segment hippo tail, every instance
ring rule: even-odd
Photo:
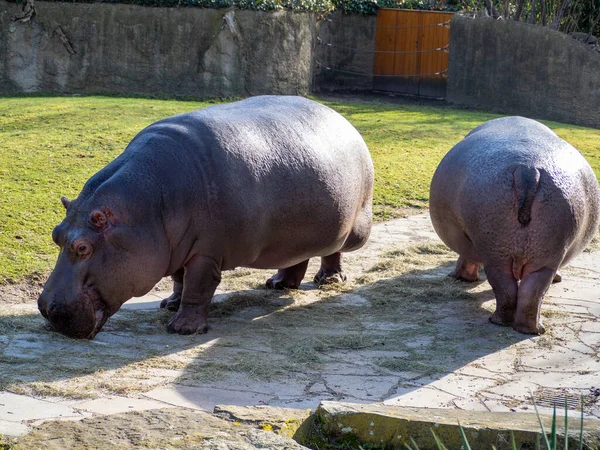
[[[531,212],[532,204],[539,186],[540,176],[539,170],[535,168],[522,165],[518,165],[513,171],[513,188],[516,194],[518,206],[517,218],[520,224],[524,227],[530,223],[531,219]]]

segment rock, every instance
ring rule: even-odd
[[[510,431],[513,431],[518,448],[533,448],[540,426],[536,415],[525,413],[510,413],[424,408],[404,408],[369,405],[348,404],[326,401],[321,403],[315,414],[315,424],[320,424],[320,429],[313,427],[316,432],[316,438],[326,439],[330,442],[343,441],[377,446],[385,443],[386,448],[405,448],[412,437],[420,448],[437,448],[430,430],[434,430],[446,447],[452,449],[464,448],[458,424],[462,426],[472,448],[482,449],[489,448],[493,445],[498,449],[507,448],[510,441]],[[599,442],[600,432],[600,420],[587,418],[584,421],[585,442],[592,447]],[[578,413],[573,412],[570,419],[569,448],[574,447],[579,437],[579,426]],[[551,417],[541,415],[545,430],[551,430]],[[565,419],[558,418],[559,436],[564,436],[564,430],[560,428]],[[315,436],[308,436],[308,442],[314,441]]]
[[[265,406],[251,406],[217,405],[214,410],[214,414],[219,417],[229,421],[242,423],[265,430],[271,430],[276,433],[286,437],[292,438],[298,429],[309,417],[311,413],[311,409],[303,410],[299,409]]]
[[[116,448],[123,449],[140,448],[219,449],[253,450],[257,448],[279,450],[299,450],[307,448],[290,439],[272,432],[259,430],[237,422],[232,423],[207,413],[180,408],[168,408],[159,410],[125,413],[86,419],[77,422],[65,421],[48,421],[37,427],[29,434],[17,440],[13,448],[22,449],[43,448],[49,450],[71,448]]]
[[[573,38],[587,44],[594,45],[598,43],[598,37],[597,39],[594,35],[588,37],[588,33],[574,32],[572,32],[568,34]]]

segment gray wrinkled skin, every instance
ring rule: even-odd
[[[330,108],[300,97],[282,96],[261,96],[225,105],[215,106],[159,121],[140,132],[121,155],[89,180],[76,200],[63,202],[67,210],[66,218],[54,229],[53,238],[61,248],[57,263],[38,301],[40,311],[58,331],[73,337],[93,338],[109,316],[131,297],[145,295],[164,276],[173,275],[174,294],[161,305],[177,312],[169,323],[168,330],[184,334],[206,332],[209,303],[220,280],[221,271],[240,267],[281,269],[266,283],[271,288],[297,288],[303,278],[309,257],[322,256],[321,269],[315,278],[318,283],[343,280],[340,253],[359,249],[370,234],[373,181],[373,167],[369,152],[362,138],[349,122]]]
[[[557,271],[583,250],[597,232],[600,218],[600,194],[597,180],[590,166],[576,149],[561,139],[550,129],[536,121],[520,117],[507,117],[489,121],[474,129],[443,158],[433,177],[430,195],[430,214],[436,232],[448,246],[460,255],[455,270],[450,276],[468,281],[476,281],[482,264],[497,301],[496,310],[490,321],[510,326],[521,333],[540,334],[545,331],[540,319],[541,302],[553,280],[561,281]]]

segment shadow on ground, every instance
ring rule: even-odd
[[[273,291],[259,288],[269,272],[243,269],[226,274],[223,285],[226,292],[216,297],[211,313],[209,334],[193,336],[170,335],[164,330],[171,313],[163,310],[122,310],[110,319],[102,332],[93,341],[73,340],[48,330],[32,304],[4,306],[0,311],[0,377],[3,389],[18,393],[56,397],[89,398],[111,394],[132,396],[144,395],[167,403],[210,410],[217,403],[254,405],[261,404],[302,408],[314,407],[322,400],[340,400],[369,403],[393,398],[428,384],[483,356],[495,353],[529,337],[489,323],[488,318],[493,310],[493,296],[487,283],[465,284],[447,277],[455,257],[440,244],[424,244],[412,248],[386,253],[367,272],[345,285],[316,289],[313,283],[304,283],[299,291]]]

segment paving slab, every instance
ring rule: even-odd
[[[0,392],[0,420],[10,422],[21,422],[31,420],[47,419],[63,417],[80,417],[79,413],[69,406],[54,403],[32,397],[5,392]]]
[[[148,398],[153,399],[173,406],[177,406],[211,412],[217,404],[228,404],[241,406],[267,404],[274,396],[260,393],[229,390],[231,389],[220,389],[186,386],[160,388],[150,391],[144,395]]]
[[[2,420],[0,420],[0,436],[4,435],[5,436],[13,437],[17,437],[25,435],[30,429],[28,426],[22,423],[18,423]]]
[[[111,397],[110,397],[96,399],[73,403],[70,404],[74,408],[96,414],[114,414],[131,411],[143,411],[152,409],[156,409],[168,407],[167,403],[141,398]]]

